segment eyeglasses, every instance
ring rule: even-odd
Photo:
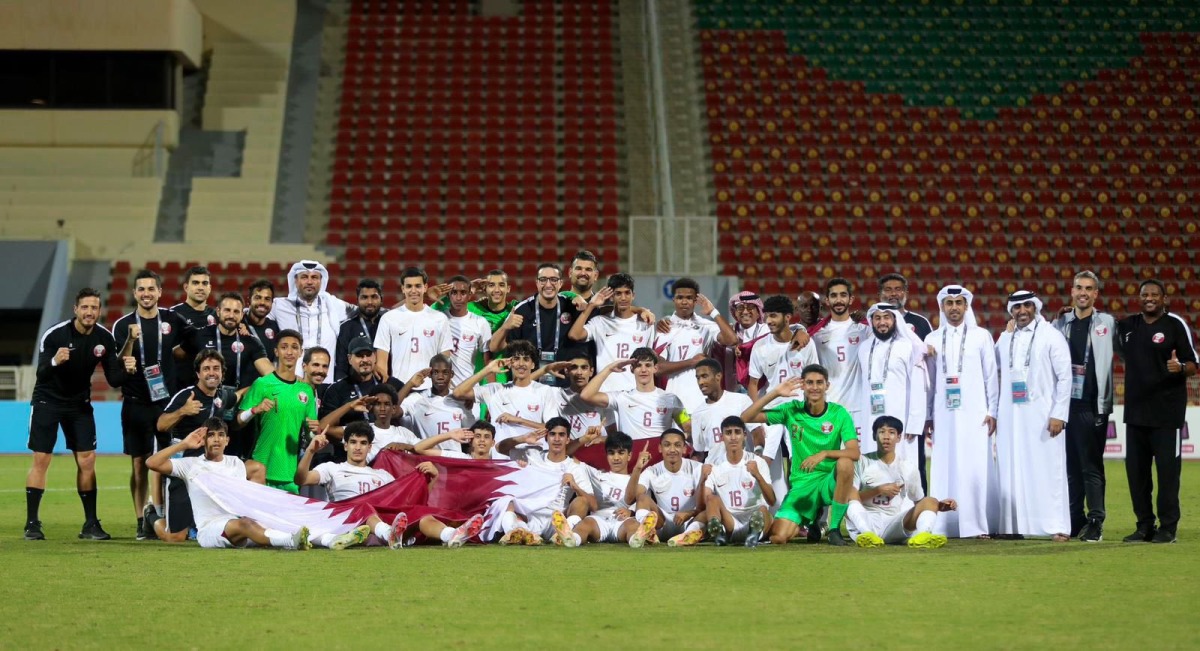
[[[556,283],[561,281],[561,278],[557,277],[537,277],[536,279],[538,283],[542,284],[551,283]]]

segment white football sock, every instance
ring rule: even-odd
[[[868,518],[865,508],[859,500],[853,500],[848,503],[845,518],[847,521],[847,529],[853,529],[862,532],[867,531]]]
[[[576,533],[571,534],[575,542],[576,546],[578,546],[582,545],[582,539],[580,535]]]
[[[272,547],[287,549],[295,549],[292,538],[293,534],[273,529],[266,529],[264,533],[270,542]]]
[[[644,523],[646,518],[648,517],[651,512],[646,509],[638,509],[635,513],[635,519],[639,524]]]
[[[702,530],[702,525],[697,521],[693,520],[685,527],[684,533],[690,533],[691,531]]]
[[[330,533],[326,533],[315,537],[310,541],[316,546],[328,548],[331,546],[337,537],[337,535]]]
[[[935,523],[937,515],[936,511],[924,511],[917,517],[916,524],[916,533],[931,533]]]
[[[387,541],[391,535],[393,527],[381,521],[374,526],[374,534],[383,541]]]
[[[439,537],[442,542],[448,542],[452,539],[454,535],[456,530],[448,526],[446,526],[441,532]]]
[[[572,515],[567,518],[567,522],[569,527],[573,529],[575,527],[582,521],[581,517],[576,515]]]

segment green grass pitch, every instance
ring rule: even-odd
[[[1200,648],[1200,495],[1200,464],[1184,464],[1183,522],[1177,545],[1121,544],[1133,523],[1122,465],[1108,464],[1110,517],[1102,544],[954,540],[941,550],[835,548],[794,544],[781,548],[630,549],[596,544],[582,549],[473,547],[452,551],[434,547],[401,550],[355,549],[345,551],[201,550],[195,546],[133,541],[134,523],[127,489],[128,459],[104,456],[98,463],[100,517],[115,540],[99,544],[75,539],[82,519],[70,457],[55,458],[42,510],[47,542],[23,542],[25,456],[0,456],[0,649],[120,648],[280,649],[333,648],[471,649],[486,648],[642,649],[940,648]]]

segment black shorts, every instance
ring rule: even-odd
[[[187,488],[186,482],[175,477],[168,477],[165,505],[165,525],[168,532],[175,533],[195,527],[193,514]]]
[[[148,456],[170,445],[170,434],[157,431],[157,421],[163,410],[155,405],[136,402],[127,399],[123,401],[121,412],[121,420],[123,435],[123,448],[124,454],[136,457]]]
[[[97,437],[92,405],[88,403],[58,404],[42,401],[35,401],[32,405],[29,428],[28,448],[34,452],[51,454],[57,441],[59,426],[63,431],[67,448],[74,452],[95,451],[97,444]]]

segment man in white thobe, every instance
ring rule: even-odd
[[[1000,376],[1000,403],[996,444],[1000,494],[999,534],[1031,537],[1049,537],[1059,543],[1070,540],[1070,520],[1064,430],[1069,413],[1072,377],[1070,351],[1066,339],[1041,316],[1042,303],[1033,292],[1019,291],[1009,296],[1008,309],[1013,318],[1014,331],[1002,333],[996,345]]]
[[[927,435],[932,435],[934,440],[930,481],[932,495],[954,495],[959,507],[957,511],[942,514],[935,527],[935,533],[955,538],[986,537],[993,531],[998,503],[995,489],[996,469],[992,453],[991,436],[995,433],[999,394],[996,358],[991,335],[977,325],[971,306],[973,293],[959,285],[949,285],[939,292],[938,299],[941,315],[938,328],[925,338],[935,357],[926,361],[930,379],[930,407],[932,421],[927,423]]]
[[[883,415],[899,419],[904,426],[901,438],[896,447],[896,458],[918,460],[917,440],[924,430],[928,407],[925,364],[926,345],[904,322],[902,314],[891,304],[877,303],[868,310],[867,317],[872,329],[871,340],[858,347],[862,386],[860,393],[862,404],[858,406],[856,427],[862,432],[874,432],[874,422]],[[877,451],[873,435],[859,440],[863,454]]]
[[[281,329],[291,329],[300,332],[303,339],[302,347],[305,351],[316,346],[321,346],[331,353],[336,350],[339,327],[354,311],[354,306],[327,292],[329,273],[325,266],[314,260],[301,260],[292,266],[288,274],[288,296],[274,298],[272,309],[268,316],[276,321]],[[328,384],[334,381],[334,367],[324,381]],[[345,364],[345,360],[334,360],[332,365]]]

